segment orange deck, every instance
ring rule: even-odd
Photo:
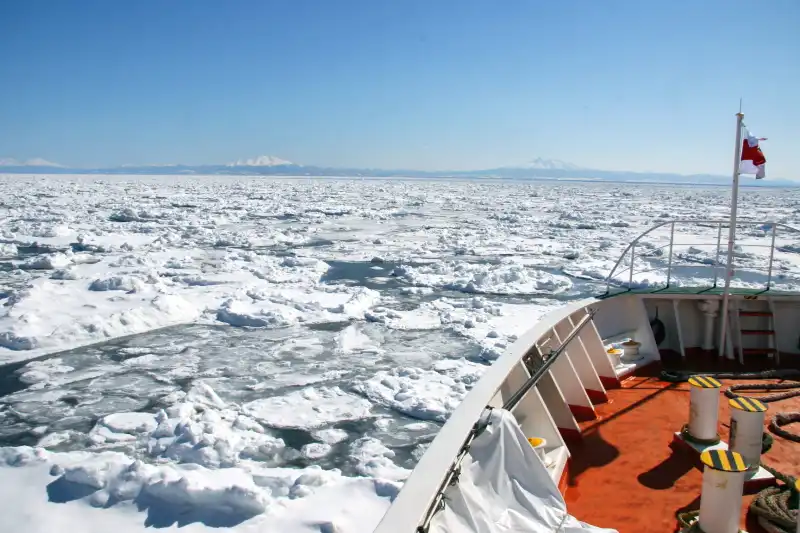
[[[657,363],[624,380],[621,388],[608,391],[608,403],[596,405],[597,419],[581,423],[584,439],[579,443],[570,443],[571,457],[567,475],[566,500],[570,514],[594,526],[616,528],[620,533],[671,532],[679,530],[675,517],[676,512],[699,509],[702,472],[695,466],[697,457],[683,450],[673,450],[670,446],[674,434],[688,421],[689,405],[689,383],[669,383],[660,381],[657,376],[661,366]],[[800,445],[774,435],[774,445],[763,457],[763,462],[784,473],[800,476]],[[743,367],[726,361],[721,366],[715,358],[695,352],[686,356],[693,369],[707,371],[741,371]],[[775,412],[800,410],[800,396],[768,404],[767,423]],[[720,393],[720,435],[727,443],[730,415],[726,397]],[[741,526],[750,533],[762,533],[754,517],[748,518],[747,508],[754,496],[745,495]],[[665,368],[676,368],[675,354],[665,352],[661,357]],[[752,383],[756,380],[723,380],[723,390],[733,383]],[[755,367],[771,368],[757,363]]]

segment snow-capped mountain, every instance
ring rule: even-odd
[[[538,157],[528,162],[520,165],[511,166],[506,168],[542,169],[545,170],[579,170],[581,167],[565,161],[557,159],[549,159]]]
[[[241,159],[235,162],[225,165],[231,167],[238,166],[246,166],[263,167],[278,166],[295,165],[291,162],[271,155],[264,155],[253,158],[247,159]]]
[[[63,165],[48,161],[42,158],[34,158],[24,161],[19,161],[13,158],[0,158],[0,167],[63,167]]]
[[[126,168],[130,167],[134,168],[147,167],[157,168],[166,167],[176,167],[181,165],[173,163],[167,163],[163,164],[150,164],[146,165],[136,164],[124,164],[119,167],[122,168]]]
[[[193,165],[180,164],[154,165],[130,165],[101,168],[68,168],[39,158],[21,162],[8,158],[0,158],[0,174],[85,174],[190,175],[299,176],[351,177],[356,176],[408,178],[412,177],[431,178],[461,177],[468,178],[497,178],[521,180],[536,179],[564,179],[627,182],[657,182],[704,184],[728,184],[730,177],[704,174],[684,175],[665,173],[600,170],[582,167],[557,159],[536,158],[519,165],[488,169],[449,171],[395,170],[389,169],[324,167],[309,165],[301,165],[273,156],[262,156],[221,165],[217,164]],[[800,186],[800,180],[791,181],[774,179],[750,182],[748,186]]]

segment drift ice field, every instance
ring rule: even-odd
[[[342,533],[371,532],[438,429],[491,362],[548,309],[566,300],[605,292],[605,278],[629,241],[663,218],[728,219],[729,188],[601,183],[370,179],[117,176],[34,176],[0,175],[0,478],[0,509],[8,531],[132,532],[152,527],[196,532],[223,527],[237,531]],[[800,189],[741,189],[739,210],[751,220],[775,220],[792,224],[800,212]],[[686,284],[717,261],[717,226],[709,226],[707,238],[689,235],[674,248],[672,284]],[[621,273],[614,283],[641,287],[665,284],[668,228],[647,235],[636,255],[640,271]],[[736,265],[746,283],[763,287],[768,266],[752,247],[770,245],[771,228],[756,225],[737,242]],[[772,282],[782,288],[800,290],[800,242],[779,235]]]

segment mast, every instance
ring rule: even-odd
[[[723,356],[726,345],[726,339],[730,283],[733,272],[732,268],[738,203],[739,173],[742,145],[742,133],[743,119],[744,115],[741,111],[741,100],[740,102],[740,110],[737,114],[736,136],[736,140],[733,175],[731,203],[731,211],[729,229],[725,282],[723,293],[721,314],[720,337],[718,356]]]

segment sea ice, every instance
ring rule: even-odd
[[[566,299],[603,292],[605,279],[630,240],[666,217],[726,217],[727,190],[718,188],[464,180],[398,180],[183,176],[59,176],[0,176],[0,260],[0,363],[16,362],[131,335],[149,334],[28,362],[8,377],[9,393],[0,398],[0,439],[7,443],[36,442],[38,447],[0,447],[0,498],[8,527],[38,533],[69,529],[89,533],[176,527],[193,533],[226,526],[237,532],[368,533],[373,529],[427,444],[486,368],[545,313]],[[617,285],[663,286],[671,226],[665,225],[639,241],[632,279],[625,256],[610,281]],[[713,280],[718,228],[696,238],[675,229],[684,244],[674,247],[672,285]],[[795,220],[796,192],[763,189],[742,194],[740,208],[754,219]],[[758,246],[770,243],[771,227],[752,227],[737,243],[736,264],[753,286],[765,283],[767,265]],[[800,238],[778,232],[773,282],[784,288],[800,288]]]
[[[353,389],[374,401],[418,419],[444,421],[459,404],[475,380],[469,371],[454,372],[452,367],[446,365],[440,368],[449,375],[433,370],[423,370],[416,368],[401,368],[377,372],[373,378],[353,384]],[[463,361],[459,365],[473,369],[482,367],[474,363]]]
[[[309,387],[285,395],[261,399],[243,405],[244,412],[268,426],[280,428],[315,428],[334,421],[359,419],[370,416],[371,402],[346,392],[338,387],[322,388]]]

